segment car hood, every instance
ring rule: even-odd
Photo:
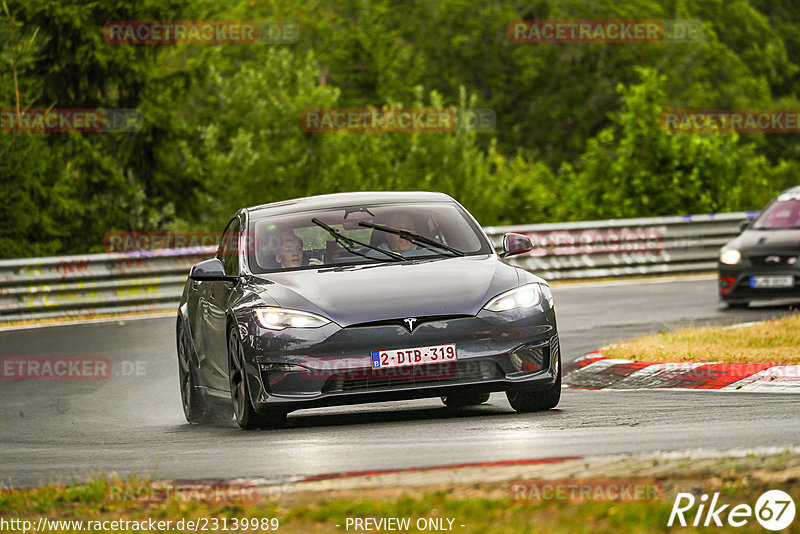
[[[746,256],[756,256],[766,254],[789,254],[800,253],[800,229],[786,229],[782,230],[747,230],[728,245],[740,250]]]
[[[332,268],[314,269],[257,275],[274,283],[261,289],[280,306],[316,312],[328,317],[341,326],[400,318],[439,315],[476,315],[488,300],[498,294],[517,286],[519,278],[515,268],[503,263],[494,255],[483,255],[453,258]]]

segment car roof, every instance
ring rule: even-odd
[[[381,192],[353,192],[329,194],[299,198],[245,208],[243,210],[256,217],[269,216],[340,207],[357,204],[371,204],[417,202],[454,201],[451,196],[438,192],[415,191],[405,192],[398,192],[385,191]]]
[[[800,185],[787,189],[782,192],[782,194],[789,193],[796,194],[800,194]]]

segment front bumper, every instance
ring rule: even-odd
[[[425,320],[410,333],[399,324],[354,325],[343,329],[333,323],[317,329],[267,331],[256,325],[249,327],[257,330],[243,339],[253,405],[260,411],[275,410],[290,411],[303,408],[435,397],[455,393],[485,393],[517,389],[542,390],[552,387],[559,371],[560,351],[554,309],[539,306],[526,310],[515,310],[499,313],[483,311],[476,316],[447,317]],[[456,343],[457,361],[372,370],[371,351],[442,345]]]
[[[750,265],[748,261],[743,265],[734,266],[718,263],[718,296],[724,302],[744,302],[758,300],[800,299],[800,269],[783,266],[772,268]],[[791,287],[751,287],[751,279],[755,276],[792,276],[795,284]]]

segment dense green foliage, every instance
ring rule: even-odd
[[[101,250],[103,233],[110,230],[219,229],[238,207],[312,194],[358,190],[438,190],[454,195],[486,225],[758,209],[776,192],[799,181],[800,139],[796,134],[673,134],[660,129],[659,118],[663,109],[799,109],[800,4],[787,0],[636,0],[616,1],[538,0],[533,2],[448,0],[298,2],[234,0],[5,0],[0,22],[0,108],[138,108],[145,117],[138,133],[46,133],[0,132],[0,258]],[[300,114],[308,108],[463,107],[492,108],[498,120],[494,131],[392,133],[308,132],[300,127]],[[103,24],[110,20],[297,20],[300,38],[296,44],[112,45],[103,38]],[[702,19],[705,40],[691,43],[644,43],[518,44],[508,39],[508,23],[518,19]]]

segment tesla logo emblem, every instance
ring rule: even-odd
[[[781,257],[772,255],[766,257],[765,260],[766,263],[780,263],[780,258]]]
[[[403,320],[407,325],[407,328],[409,332],[413,332],[414,323],[418,320],[415,318],[407,318]]]

